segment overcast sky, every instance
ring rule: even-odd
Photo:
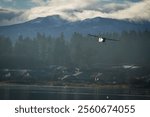
[[[129,19],[135,21],[145,20],[150,21],[150,0],[0,0],[0,25],[8,25],[20,23],[39,17],[43,17],[53,15],[59,15],[63,18],[71,21],[82,20],[83,20],[87,18],[101,17],[119,19]]]

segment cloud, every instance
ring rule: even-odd
[[[1,26],[5,25],[9,25],[21,22],[24,20],[22,16],[23,12],[19,11],[17,11],[9,9],[10,10],[6,9],[2,9],[1,7],[0,12],[0,24]]]
[[[113,3],[105,4],[103,5],[102,10],[104,12],[111,13],[121,10],[125,9],[131,6],[131,3],[129,2],[124,3],[126,4],[119,3],[115,4],[117,3]]]
[[[45,5],[50,1],[48,0],[31,0],[31,2],[36,4],[39,5]]]
[[[146,20],[150,21],[150,1],[148,0],[143,0],[143,1],[136,3],[133,4],[129,7],[125,9],[115,12],[111,14],[108,14],[108,17],[112,18],[123,19],[128,19],[136,21],[145,20]]]
[[[50,15],[54,15],[57,14],[62,16],[63,18],[63,16],[68,14],[67,13],[66,11],[75,11],[80,9],[83,10],[86,8],[88,7],[86,6],[90,6],[91,3],[94,2],[96,3],[97,0],[84,0],[80,1],[74,0],[52,0],[48,2],[48,5],[41,6],[33,8],[25,13],[28,14],[28,19],[33,19],[37,17],[42,17]]]
[[[74,0],[51,0],[47,6],[43,6],[34,8],[29,11],[28,12],[28,17],[29,19],[33,19],[37,17],[43,17],[45,16],[58,14],[62,17],[72,21],[79,20],[83,20],[87,18],[100,17],[112,18],[117,19],[130,19],[135,21],[138,20],[146,20],[150,21],[150,1],[148,0],[143,0],[139,2],[135,2],[127,1],[116,3],[110,2],[110,0],[107,0],[107,5],[106,2],[105,4],[106,0],[101,1],[95,0],[84,0],[80,1]],[[81,12],[78,12],[79,11]]]
[[[132,0],[137,2],[133,2],[130,0],[122,1],[114,0],[113,2],[110,0],[30,0],[30,2],[37,4],[37,6],[30,9],[26,10],[18,15],[18,13],[14,13],[15,15],[10,18],[11,19],[5,18],[8,20],[3,20],[3,24],[12,24],[17,23],[17,19],[19,23],[20,22],[23,22],[34,19],[38,17],[44,17],[52,15],[59,15],[63,18],[72,21],[83,20],[88,18],[101,17],[119,19],[129,19],[135,21],[145,20],[150,21],[150,0]],[[0,25],[2,24],[0,19]]]
[[[3,2],[12,2],[14,0],[0,0]]]
[[[112,3],[104,5],[102,9],[103,10],[99,10],[95,9],[97,10],[92,9],[91,11],[91,9],[83,10],[82,12],[78,12],[74,13],[74,15],[77,19],[78,21],[79,19],[83,20],[87,18],[101,17],[117,19],[128,19],[134,21],[139,21],[143,20],[150,21],[150,1],[148,0],[143,0],[143,1],[135,3],[129,3],[129,2],[125,4],[116,4]],[[109,9],[106,8],[109,7]]]

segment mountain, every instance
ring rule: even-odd
[[[22,35],[26,37],[34,37],[38,32],[42,33],[56,37],[61,33],[63,32],[65,36],[69,38],[72,34],[74,32],[79,32],[83,34],[93,33],[98,34],[96,33],[107,32],[115,32],[128,31],[132,30],[139,31],[150,30],[150,22],[144,21],[139,22],[135,22],[127,20],[119,20],[106,18],[96,17],[96,18],[81,20],[83,21],[70,22],[61,18],[61,17],[57,15],[53,15],[55,16],[41,17],[24,23],[7,26],[0,26],[0,35],[3,35],[11,38],[12,39],[18,39],[16,38],[20,35]]]

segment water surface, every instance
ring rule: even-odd
[[[107,88],[93,87],[79,87],[61,86],[49,86],[31,85],[1,85],[0,88],[0,99],[11,100],[104,100],[108,99],[115,100],[146,100],[150,99],[150,90],[146,89],[137,89],[119,88],[111,88],[105,87]]]

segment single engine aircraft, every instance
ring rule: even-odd
[[[90,36],[97,38],[99,43],[104,42],[107,40],[112,41],[119,41],[115,39],[111,39],[100,36],[96,35],[88,34]]]

